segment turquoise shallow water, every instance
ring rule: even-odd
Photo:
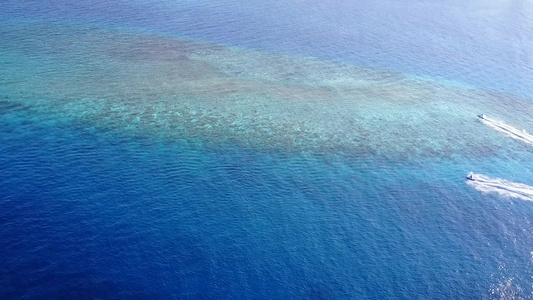
[[[103,14],[99,2],[93,7],[50,5],[56,9],[36,11],[23,4],[9,3],[0,31],[0,205],[0,237],[4,261],[0,283],[0,298],[119,298],[295,298],[299,299],[408,298],[434,299],[532,297],[533,256],[532,201],[481,193],[466,184],[464,176],[470,171],[533,186],[533,148],[480,123],[475,116],[480,112],[532,133],[533,104],[522,86],[527,69],[492,89],[465,75],[465,81],[436,79],[465,70],[463,65],[440,75],[419,64],[419,72],[407,72],[390,61],[385,71],[379,56],[362,56],[367,62],[356,64],[333,37],[331,52],[324,50],[327,40],[305,49],[305,38],[318,33],[307,16],[294,22],[310,32],[293,37],[294,46],[271,46],[278,40],[271,31],[257,42],[241,31],[226,33],[227,26],[198,29],[183,27],[182,32],[208,41],[180,38],[172,21],[165,29],[157,21],[163,11],[185,10],[212,18],[237,4],[224,2],[218,6],[202,3],[145,9],[135,4],[124,5],[121,18]],[[276,5],[241,7],[266,18]],[[485,77],[507,78],[487,66]],[[296,12],[288,5],[280,27]],[[323,19],[345,6],[341,5],[320,15]],[[415,62],[424,55],[413,53],[406,61]],[[528,31],[518,27],[515,31],[527,40]],[[312,58],[306,49],[326,51]],[[394,43],[390,53],[407,51]],[[248,23],[250,36],[261,29]],[[420,13],[403,13],[421,22]]]
[[[114,31],[109,29],[51,24],[31,23],[19,29],[7,23],[3,30],[7,47],[2,75],[6,80],[2,86],[5,101],[45,113],[57,114],[81,122],[122,129],[134,133],[164,135],[177,139],[200,139],[204,142],[239,144],[245,147],[271,148],[287,151],[343,151],[404,157],[413,154],[417,156],[449,157],[474,152],[474,156],[488,155],[500,151],[522,151],[523,147],[506,141],[473,120],[480,111],[528,129],[532,128],[529,117],[533,112],[529,100],[506,94],[476,90],[467,86],[453,85],[400,73],[360,68],[349,65],[290,55],[279,55],[203,43]],[[20,40],[22,32],[34,33]]]

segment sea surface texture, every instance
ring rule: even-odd
[[[402,1],[372,0],[280,1],[268,0],[174,1],[4,0],[0,5],[0,299],[533,299],[533,24],[533,3],[527,0],[505,1]]]

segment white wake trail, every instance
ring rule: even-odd
[[[475,174],[471,172],[469,176],[473,180],[467,180],[467,184],[477,190],[483,193],[496,193],[505,198],[518,198],[524,200],[533,201],[533,186],[525,185],[527,184],[518,183],[498,178],[492,178],[488,176],[480,174]]]
[[[533,135],[529,134],[525,130],[521,130],[506,124],[500,121],[494,120],[483,115],[480,117],[480,121],[486,125],[509,136],[510,137],[530,145],[533,146]]]

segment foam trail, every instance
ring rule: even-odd
[[[525,184],[512,182],[507,180],[496,178],[492,178],[488,176],[480,174],[475,174],[470,171],[469,176],[471,175],[472,180],[467,180],[467,184],[477,190],[483,193],[496,193],[505,198],[517,198],[530,201],[533,201],[533,186],[529,186]]]
[[[525,143],[533,146],[533,135],[528,133],[524,130],[517,129],[500,121],[494,120],[483,115],[480,115],[479,118],[481,122],[488,126],[509,136],[513,138],[521,141]]]

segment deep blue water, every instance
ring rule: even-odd
[[[471,169],[533,186],[533,149],[480,125],[452,122],[480,131],[474,134],[489,145],[484,153],[460,153],[451,145],[446,153],[423,153],[424,144],[439,143],[423,137],[436,124],[428,123],[410,154],[393,155],[380,152],[379,131],[370,131],[368,151],[317,151],[303,147],[287,150],[265,144],[224,143],[193,128],[181,138],[159,132],[173,131],[163,126],[156,131],[122,128],[119,112],[112,121],[89,117],[71,117],[68,102],[74,103],[100,87],[81,80],[70,90],[39,95],[42,82],[62,72],[72,77],[71,56],[61,61],[63,44],[47,44],[43,54],[30,49],[14,50],[0,41],[3,68],[21,67],[20,73],[1,74],[0,112],[0,299],[229,299],[472,299],[533,297],[533,202],[520,199],[507,199],[495,194],[482,194],[466,185],[463,178]],[[319,5],[297,1],[288,2],[200,1],[160,2],[4,1],[0,17],[15,24],[33,21],[88,25],[201,40],[294,55],[309,55],[368,67],[450,80],[470,87],[473,95],[506,92],[501,107],[491,99],[479,106],[496,111],[531,131],[533,62],[532,7],[528,1],[486,4],[474,1],[468,3],[371,1],[328,1]],[[87,66],[87,76],[114,74],[120,63],[99,71],[97,61],[103,58],[88,54],[75,62]],[[117,88],[106,101],[112,102],[131,91]],[[28,61],[55,56],[37,70]],[[454,101],[445,110],[462,111]],[[427,107],[422,105],[412,110],[423,115]],[[33,31],[19,39],[36,36]],[[450,145],[464,141],[449,139]]]
[[[531,203],[527,201],[508,202],[493,196],[483,197],[468,188],[456,174],[464,172],[459,164],[428,165],[421,169],[402,163],[381,162],[358,157],[297,156],[252,152],[231,148],[208,152],[161,140],[125,137],[113,132],[95,132],[53,120],[19,117],[18,121],[2,119],[1,151],[2,183],[0,196],[2,200],[2,298],[313,298],[471,298],[488,297],[491,287],[510,278],[527,293],[531,274]]]

